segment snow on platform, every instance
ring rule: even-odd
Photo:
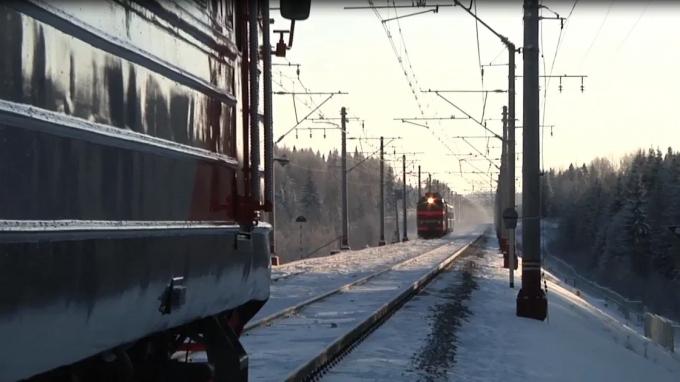
[[[477,277],[479,289],[473,293],[469,306],[472,316],[468,323],[462,326],[458,335],[458,358],[452,374],[454,380],[471,381],[680,381],[680,363],[664,350],[649,341],[608,314],[555,283],[548,282],[549,319],[543,322],[515,317],[515,299],[520,281],[514,290],[508,287],[507,271],[501,268],[501,257],[492,253],[497,251],[497,247],[492,249],[481,265],[485,270]]]
[[[347,332],[441,262],[477,237],[480,231],[476,233],[464,235],[460,233],[427,244],[429,250],[417,252],[426,254],[395,268],[351,289],[316,302],[293,314],[282,318],[270,324],[252,329],[241,336],[241,341],[249,354],[250,380],[270,381],[281,380]],[[327,269],[345,268],[351,274],[362,274],[367,269],[381,270],[385,268],[384,259],[394,252],[394,248],[385,247],[378,250],[382,253],[363,251],[364,260],[350,268],[335,256],[329,258],[329,266],[318,265],[331,283],[337,281],[336,273]],[[328,290],[328,283],[313,282],[302,286],[299,279],[294,291],[303,290],[312,294],[318,294]],[[379,262],[373,262],[365,257],[369,255],[383,259]],[[413,253],[406,258],[412,258],[417,253]]]
[[[590,304],[558,284],[548,282],[549,320],[544,322],[515,317],[515,299],[522,281],[516,271],[516,289],[509,289],[507,270],[501,268],[503,262],[493,238],[489,237],[483,257],[471,256],[457,263],[452,270],[442,274],[346,357],[322,379],[332,381],[504,381],[680,381],[680,361],[601,309]]]
[[[451,242],[464,242],[471,235],[479,234],[483,231],[484,226],[459,227],[452,233],[441,239],[427,240],[417,239],[406,242],[378,247],[342,252],[335,255],[301,260],[273,267],[270,297],[268,301],[251,321],[253,322],[327,291],[335,289],[345,284]]]

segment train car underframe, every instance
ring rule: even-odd
[[[35,382],[48,381],[63,382],[82,381],[133,382],[238,381],[246,381],[248,377],[248,357],[238,338],[246,322],[264,305],[265,301],[251,301],[237,308],[150,336],[130,344],[116,348],[67,366],[62,367],[30,379]],[[205,351],[209,363],[194,363],[172,356],[192,351]]]
[[[246,381],[248,373],[248,356],[237,338],[244,325],[266,301],[252,301],[235,309],[199,320],[186,325],[152,335],[126,345],[120,346],[72,364],[33,377],[28,380],[37,382],[48,381],[60,382],[87,381],[131,382],[228,381]],[[209,363],[192,363],[175,355],[199,350],[205,352]]]

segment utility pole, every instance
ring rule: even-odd
[[[502,144],[501,161],[501,171],[499,175],[499,190],[497,203],[501,206],[495,211],[500,215],[508,207],[509,191],[507,182],[508,180],[506,175],[508,171],[507,138],[508,127],[507,120],[507,107],[503,105],[502,112],[503,140]],[[508,247],[508,231],[504,221],[501,216],[498,216],[499,226],[500,231],[499,234],[501,250],[504,256],[504,267],[508,268],[508,262],[507,257],[509,252]]]
[[[510,157],[510,147],[511,143],[508,137],[510,136],[507,108],[503,106],[503,125],[507,132],[506,140],[504,143],[504,170],[501,174],[503,178],[503,188],[505,192],[504,199],[504,205],[501,210],[502,214],[501,220],[505,237],[504,260],[504,267],[509,268],[509,284],[510,288],[514,288],[514,271],[517,263],[515,259],[515,231],[517,220],[517,214],[514,205],[514,156]],[[512,143],[514,146],[514,138]]]
[[[454,212],[456,217],[456,220],[458,220],[462,223],[464,217],[463,212],[463,206],[462,199],[462,195],[457,193],[457,195],[456,193],[458,203],[458,207],[457,211]]]
[[[418,165],[418,198],[419,200],[422,196],[421,183],[421,165]]]
[[[428,193],[431,193],[432,191],[432,184],[431,173],[428,173]]]
[[[498,37],[507,48],[508,56],[508,112],[506,121],[507,127],[507,134],[504,134],[504,145],[507,149],[506,156],[506,163],[510,163],[509,168],[506,173],[508,178],[504,181],[510,186],[507,187],[509,194],[506,200],[509,207],[514,207],[515,203],[515,127],[516,116],[515,109],[515,84],[516,74],[515,55],[517,51],[516,46],[508,38],[494,30],[492,27],[478,17],[471,9],[466,7],[458,0],[454,0],[454,4],[461,7],[462,9],[473,17],[482,25],[492,33]],[[527,35],[525,30],[525,48]],[[525,12],[525,27],[527,21]],[[504,223],[500,222],[503,228]],[[513,230],[505,234],[510,234]],[[525,10],[527,4],[525,1]],[[581,89],[584,89],[582,84]]]
[[[341,188],[342,218],[342,236],[340,250],[350,250],[348,236],[349,227],[348,220],[348,208],[347,185],[347,163],[346,140],[346,108],[342,106],[341,111],[341,177],[342,181]]]
[[[540,180],[539,111],[539,31],[538,0],[524,0],[524,36],[523,53],[524,57],[523,98],[523,188],[522,197],[523,201],[522,226],[523,251],[522,274],[522,286],[518,294],[516,302],[516,316],[545,320],[547,313],[547,300],[545,294],[540,285],[541,274],[540,241]]]
[[[407,234],[407,204],[406,173],[406,156],[404,153],[402,156],[402,174],[403,186],[402,197],[403,219],[403,236],[402,241],[404,242],[409,241]]]
[[[508,193],[507,208],[511,208],[515,211],[515,196],[516,192],[515,185],[515,169],[516,155],[515,151],[516,147],[515,136],[516,131],[515,104],[516,97],[515,90],[516,72],[515,61],[516,49],[514,44],[506,39],[506,44],[508,52],[508,112],[506,116],[507,132],[507,173]],[[511,283],[511,287],[514,287],[514,270],[517,265],[515,250],[516,236],[514,228],[507,231],[509,242],[508,261]]]
[[[508,152],[507,151],[509,164],[508,169],[508,181],[510,186],[509,191],[509,207],[515,208],[515,155],[516,157],[515,148],[516,148],[515,137],[516,128],[515,105],[516,96],[515,91],[515,59],[516,49],[514,44],[508,41],[506,44],[508,51],[509,57],[508,92],[508,111],[507,118],[508,134],[507,138]]]
[[[385,244],[385,228],[384,223],[385,219],[384,202],[384,140],[382,136],[380,138],[380,237],[378,245],[383,247]]]
[[[396,243],[400,242],[399,222],[398,205],[397,199],[395,196],[394,201],[395,221],[395,241],[392,243]]]

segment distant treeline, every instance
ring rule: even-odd
[[[544,217],[558,219],[560,228],[550,249],[596,280],[617,290],[630,298],[641,299],[656,311],[676,318],[680,317],[680,240],[670,232],[668,226],[680,224],[680,154],[669,148],[665,154],[658,150],[640,151],[626,157],[616,165],[605,159],[596,159],[589,164],[578,167],[571,166],[565,171],[549,171],[542,179],[542,209]]]
[[[285,261],[290,261],[306,255],[317,256],[327,255],[332,250],[338,248],[337,238],[341,236],[340,154],[337,150],[326,153],[294,148],[277,148],[275,157],[286,157],[289,161],[285,166],[275,165],[276,248],[277,254]],[[366,156],[356,151],[352,154],[348,154],[347,167],[350,171],[348,177],[348,205],[350,248],[357,249],[377,245],[380,237],[379,226],[380,212],[379,159]],[[395,228],[397,209],[401,220],[401,167],[398,174],[385,162],[385,240],[389,243],[396,239]],[[417,185],[406,187],[407,210],[415,208],[417,196]],[[444,193],[450,191],[443,183],[436,186]],[[304,216],[306,223],[295,223],[297,216]],[[409,221],[409,228],[414,229],[414,221]],[[415,219],[412,212],[409,219]]]

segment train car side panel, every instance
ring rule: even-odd
[[[0,3],[0,158],[0,327],[0,334],[13,345],[0,350],[1,360],[0,381],[25,378],[190,322],[268,299],[270,278],[269,225],[262,224],[246,234],[238,224],[240,205],[246,196],[247,132],[238,113],[247,108],[241,90],[248,87],[238,43],[237,21],[245,19],[231,0],[204,2],[133,2],[113,0],[98,2],[54,2],[34,1]],[[172,278],[182,279],[186,294],[185,302],[167,315],[159,311],[162,298]]]

